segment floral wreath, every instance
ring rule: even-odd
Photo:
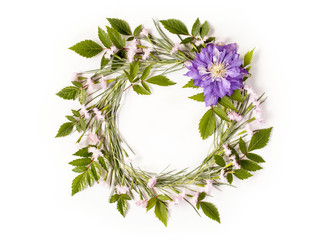
[[[247,52],[242,60],[238,53],[236,43],[225,44],[207,36],[210,28],[206,20],[202,25],[197,17],[190,34],[185,24],[175,19],[153,21],[159,36],[155,36],[140,24],[133,32],[126,21],[114,18],[107,18],[111,26],[106,26],[106,31],[99,27],[98,36],[103,46],[91,40],[84,40],[69,48],[84,57],[90,58],[103,52],[99,69],[74,74],[73,86],[66,87],[56,94],[60,97],[69,100],[78,100],[82,106],[66,117],[69,121],[61,125],[56,137],[66,136],[75,131],[81,134],[77,142],[87,144],[72,155],[79,157],[68,164],[74,166],[73,172],[79,173],[72,182],[72,196],[95,183],[107,182],[111,188],[110,203],[117,203],[117,209],[124,217],[127,213],[130,200],[134,200],[136,205],[150,210],[154,208],[155,215],[166,227],[169,208],[183,201],[188,202],[200,216],[199,210],[215,221],[220,222],[220,216],[216,206],[206,200],[212,187],[218,188],[224,185],[231,185],[234,177],[243,180],[252,176],[251,172],[263,169],[259,164],[264,162],[263,158],[252,151],[266,147],[272,128],[252,130],[250,123],[255,120],[262,122],[260,105],[264,102],[264,94],[258,96],[246,83],[250,76],[250,66],[254,50]],[[152,85],[167,86],[176,84],[166,77],[166,74],[185,68],[189,71],[185,75],[191,79],[182,88],[200,88],[204,91],[188,98],[204,103],[208,108],[199,122],[199,131],[203,140],[214,134],[213,149],[197,168],[190,171],[165,171],[159,174],[147,172],[134,167],[128,153],[131,149],[119,132],[117,119],[122,95],[129,89],[140,95],[150,95]],[[160,22],[166,30],[180,38],[180,43],[174,43],[162,29]]]

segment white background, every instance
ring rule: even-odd
[[[221,239],[334,239],[332,230],[334,209],[333,204],[333,127],[331,123],[333,107],[332,93],[334,85],[333,70],[334,39],[333,28],[334,17],[331,1],[189,1],[121,1],[31,1],[4,1],[0,7],[1,42],[1,168],[0,229],[1,239],[178,239],[182,238],[199,239],[214,237]],[[220,210],[222,224],[218,224],[204,217],[200,218],[187,204],[177,206],[172,213],[166,229],[153,215],[133,206],[125,219],[117,212],[115,206],[108,204],[109,189],[104,186],[96,186],[74,196],[70,196],[71,181],[75,175],[67,163],[73,159],[71,155],[76,149],[74,142],[77,136],[60,139],[54,138],[60,124],[65,121],[64,115],[71,113],[69,108],[79,106],[56,97],[55,93],[69,84],[72,72],[93,68],[99,64],[97,58],[88,60],[80,57],[67,48],[84,39],[97,40],[97,27],[107,25],[106,17],[116,17],[126,19],[133,28],[142,23],[147,27],[153,28],[152,18],[179,18],[190,27],[195,19],[207,20],[214,28],[214,35],[227,42],[237,41],[241,54],[256,47],[251,84],[258,92],[266,92],[268,99],[265,105],[265,126],[275,126],[269,146],[259,152],[267,161],[263,170],[247,181],[235,181],[237,188],[224,187],[222,192],[214,192],[212,200]],[[180,88],[188,80],[180,73],[169,77],[180,84],[167,88],[154,87],[154,94],[148,97],[127,93],[120,115],[120,129],[138,154],[134,161],[145,169],[159,171],[171,162],[173,169],[196,165],[206,154],[210,145],[210,141],[202,142],[197,131],[197,123],[205,109],[201,104],[187,99],[194,91]]]

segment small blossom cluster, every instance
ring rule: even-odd
[[[244,86],[245,90],[247,91],[250,96],[250,101],[254,106],[254,117],[259,121],[257,122],[262,123],[263,121],[262,115],[262,111],[260,105],[261,103],[257,100],[258,98],[257,94],[255,93],[253,89],[247,86]]]

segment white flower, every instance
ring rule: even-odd
[[[96,145],[99,141],[98,136],[94,133],[92,131],[88,137],[88,141],[90,145]]]
[[[241,167],[237,162],[235,159],[231,162],[233,163],[233,168],[236,170],[240,169]]]
[[[208,194],[211,190],[213,185],[213,180],[209,179],[208,180],[207,178],[205,187],[204,192]]]
[[[87,83],[88,90],[93,91],[95,89],[95,85],[93,80],[89,77],[86,79],[86,85]]]
[[[147,184],[148,189],[149,188],[153,188],[155,185],[157,181],[157,179],[155,176],[150,179],[149,180]]]
[[[175,43],[175,44],[170,53],[171,54],[177,53],[180,47],[180,43]]]
[[[173,202],[175,203],[173,204],[179,204],[184,198],[186,194],[185,190],[182,191],[182,192],[175,197]]]
[[[149,57],[150,54],[153,50],[153,46],[150,46],[150,47],[143,49],[144,55],[143,53],[142,59],[145,60]]]
[[[199,195],[199,192],[196,192],[193,196],[191,200],[191,201],[195,206],[197,204]]]
[[[95,113],[95,116],[97,120],[104,120],[104,116],[100,110],[96,108],[93,108],[93,112]]]
[[[222,169],[220,175],[220,181],[223,183],[227,183],[227,180],[225,175],[225,171],[226,170]]]
[[[224,151],[227,156],[231,155],[232,151],[229,149],[228,144],[224,144],[223,147]]]
[[[147,204],[148,200],[144,200],[146,199],[142,200],[139,200],[135,202],[136,206],[144,208],[148,207],[147,206]]]
[[[137,45],[137,40],[135,39],[131,41],[130,41],[128,45],[127,56],[127,60],[128,58],[129,62],[133,62],[134,61],[134,57],[137,52],[138,52]]]
[[[121,186],[117,185],[116,188],[117,194],[127,194],[127,193],[129,190],[130,189],[126,186]]]
[[[146,36],[146,37],[150,34],[150,30],[146,28],[142,28],[142,30],[140,34],[142,36]]]
[[[99,81],[100,85],[101,85],[102,89],[107,89],[108,85],[107,80],[104,76],[102,76]]]
[[[204,42],[209,38],[207,36],[202,39],[200,40],[195,40],[195,45],[198,46],[204,44]]]
[[[87,119],[90,118],[90,115],[88,111],[85,106],[82,105],[81,107],[80,114],[85,115],[83,116]]]
[[[233,120],[239,122],[241,121],[243,117],[237,113],[233,111],[232,111],[228,114],[228,118],[233,121]]]
[[[92,156],[94,159],[98,159],[98,157],[103,156],[103,155],[100,149],[98,149],[94,147],[89,147],[88,149],[88,153],[89,152],[93,154]]]
[[[109,48],[108,48],[105,53],[104,57],[109,59],[111,55],[115,54],[116,53],[118,49],[114,46],[113,46]]]

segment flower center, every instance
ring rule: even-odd
[[[227,68],[226,67],[223,63],[218,63],[220,64],[212,64],[212,65],[209,69],[209,70],[211,74],[211,76],[213,79],[225,77]]]

